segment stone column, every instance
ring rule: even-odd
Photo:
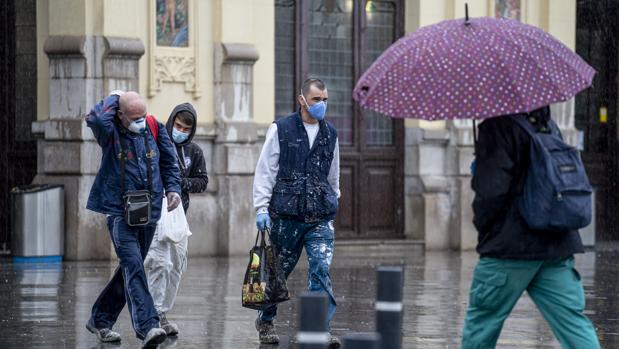
[[[452,140],[450,150],[453,155],[451,157],[451,164],[454,187],[452,200],[453,204],[453,217],[450,241],[450,248],[457,250],[472,250],[476,247],[477,241],[477,232],[472,222],[473,217],[472,204],[474,193],[471,188],[471,180],[470,165],[474,158],[474,141],[473,128],[474,124],[472,120],[453,120],[448,123]],[[477,127],[482,120],[477,120],[475,124]]]
[[[139,78],[138,60],[145,51],[140,39],[117,38],[97,36],[50,36],[45,43],[44,49],[49,59],[50,116],[47,121],[33,123],[33,132],[42,133],[43,137],[38,143],[38,172],[35,182],[61,184],[65,185],[65,260],[108,259],[113,256],[108,230],[103,215],[86,210],[86,203],[91,186],[99,167],[101,151],[90,130],[85,124],[84,117],[97,102],[114,89],[137,90]]]
[[[551,113],[551,118],[556,122],[560,129],[565,142],[573,146],[578,146],[578,131],[575,126],[575,98],[571,98],[570,100],[563,102],[550,105]]]
[[[218,209],[220,213],[218,217],[218,254],[225,256],[246,254],[255,237],[255,212],[253,208],[252,189],[254,172],[261,148],[261,144],[257,125],[253,119],[253,66],[258,58],[258,52],[252,44],[236,44],[216,43],[215,51],[214,84],[217,136],[215,140],[215,160],[213,180],[218,182]]]
[[[449,248],[450,244],[451,199],[450,192],[451,188],[450,179],[447,175],[447,165],[449,134],[445,129],[432,130],[419,128],[409,128],[407,132],[406,160],[405,169],[406,204],[405,233],[408,238],[424,241],[427,250],[444,250]]]

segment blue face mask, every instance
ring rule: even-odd
[[[172,131],[172,137],[174,142],[178,144],[182,143],[188,139],[189,135],[189,134],[179,131],[175,128],[173,128]]]
[[[316,120],[321,121],[324,119],[327,107],[327,105],[325,101],[321,101],[309,106],[303,95],[302,96],[306,104],[308,112],[309,112],[310,116]]]
[[[144,133],[146,127],[146,123],[145,118],[142,118],[135,120],[129,124],[128,128],[131,132],[139,134]]]

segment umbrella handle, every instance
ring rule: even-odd
[[[474,146],[474,154],[475,156],[475,151],[477,147],[477,132],[476,119],[472,119],[473,121],[473,128]]]

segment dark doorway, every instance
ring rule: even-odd
[[[37,90],[37,53],[36,30],[36,0],[8,0],[0,2],[0,142],[0,250],[6,251],[10,245],[10,219],[11,215],[10,194],[10,189],[16,186],[31,183],[36,173],[36,142],[31,132],[31,123],[36,120]]]
[[[576,96],[576,128],[583,131],[584,141],[583,159],[592,183],[596,190],[596,239],[599,241],[618,240],[619,217],[617,213],[619,206],[618,162],[619,146],[617,130],[617,91],[617,48],[619,8],[619,0],[578,0],[576,28],[576,52],[597,70],[592,87]]]
[[[403,192],[404,126],[402,120],[394,121],[378,114],[360,109],[352,99],[352,91],[357,80],[378,56],[392,43],[404,34],[404,1],[398,0],[373,1],[361,0],[348,1],[344,0],[276,0],[276,41],[276,117],[285,116],[295,109],[295,97],[302,81],[309,76],[320,77],[326,81],[329,92],[329,103],[327,118],[337,127],[340,146],[341,170],[340,185],[342,194],[336,225],[338,237],[353,238],[394,238],[403,236]]]
[[[619,206],[619,148],[617,120],[619,116],[617,112],[618,94],[617,84],[618,72],[618,52],[617,41],[619,37],[619,0],[577,0],[577,23],[576,52],[597,70],[593,87],[576,96],[576,127],[583,132],[584,142],[583,158],[591,181],[596,191],[596,237],[597,241],[619,240],[619,217],[617,213]]]

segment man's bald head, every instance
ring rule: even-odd
[[[146,116],[146,104],[143,99],[138,93],[133,91],[129,91],[121,95],[119,99],[119,107],[118,116],[120,121],[124,127],[128,127],[134,121]]]
[[[143,99],[138,93],[133,91],[129,91],[120,96],[119,101],[119,110],[128,120],[132,121],[141,117],[145,116],[146,112],[146,104]]]
[[[120,108],[120,111],[124,114],[127,119],[132,120],[138,119],[146,115],[146,104],[143,99],[138,93],[133,91],[130,91],[123,94],[118,101],[118,104]]]

